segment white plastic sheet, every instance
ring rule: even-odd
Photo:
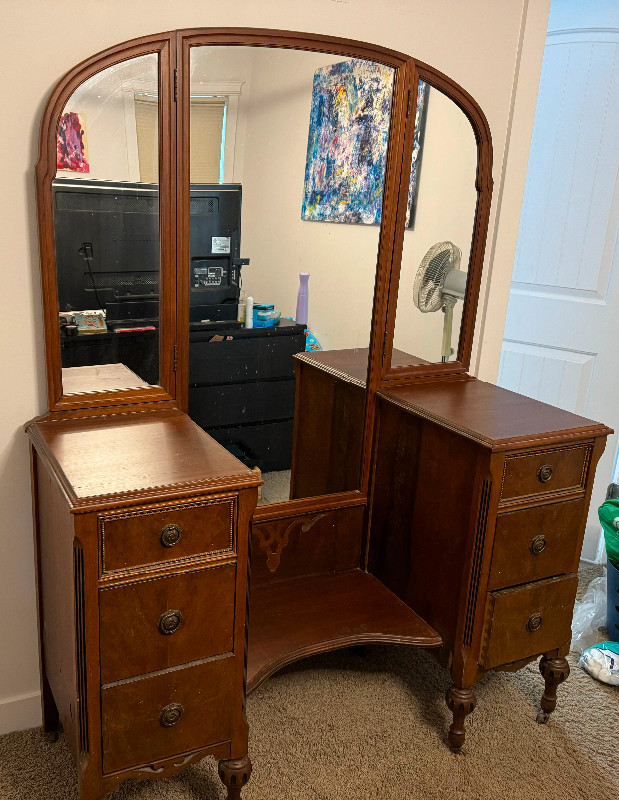
[[[581,602],[575,605],[572,627],[572,636],[571,649],[581,654],[585,649],[602,641],[607,637],[597,630],[601,627],[605,627],[607,611],[607,584],[606,569],[602,577],[592,579]]]

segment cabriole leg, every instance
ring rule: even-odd
[[[220,761],[218,767],[218,774],[227,789],[227,800],[240,800],[242,788],[246,785],[251,775],[252,769],[251,762],[249,756],[245,756],[244,758],[235,760]]]
[[[543,724],[547,722],[551,713],[555,710],[557,702],[557,689],[560,683],[566,680],[570,672],[570,668],[566,659],[562,657],[558,658],[550,658],[543,656],[539,664],[539,669],[545,681],[545,689],[540,702],[541,708],[537,717],[537,722]]]
[[[464,744],[465,738],[465,718],[475,709],[477,701],[474,693],[471,688],[460,688],[454,685],[447,691],[446,698],[446,702],[449,709],[453,715],[453,721],[448,734],[448,739],[450,744],[453,748],[458,749]]]

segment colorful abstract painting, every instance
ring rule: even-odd
[[[68,170],[75,172],[90,173],[88,158],[84,115],[74,112],[67,112],[62,115],[59,122],[57,136],[57,169]]]
[[[359,59],[353,59],[318,69],[314,74],[303,201],[301,217],[305,220],[374,224],[380,223],[381,216],[383,184],[389,129],[393,82],[393,70],[383,65]]]
[[[409,188],[408,202],[406,222],[406,227],[413,228],[414,224],[418,191],[418,185],[425,127],[425,121],[427,108],[428,86],[425,82],[419,80],[415,120],[414,139],[411,172]]]

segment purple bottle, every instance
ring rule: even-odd
[[[297,299],[296,314],[295,320],[297,324],[307,325],[308,317],[308,284],[310,273],[303,272],[299,274],[300,282]]]

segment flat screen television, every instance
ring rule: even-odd
[[[142,320],[154,322],[158,319],[160,246],[159,227],[159,198],[158,185],[59,178],[53,181],[54,215],[59,302],[59,311],[64,312],[101,308],[106,310],[108,323]],[[216,319],[218,307],[238,304],[240,266],[234,263],[240,255],[241,209],[241,185],[192,184],[190,201],[190,303],[193,318],[204,317],[204,306],[213,307]]]

